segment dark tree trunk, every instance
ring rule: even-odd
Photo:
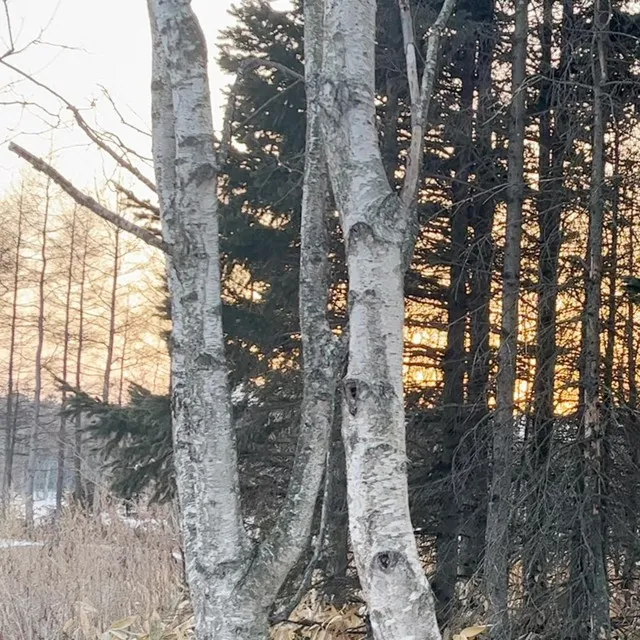
[[[449,471],[442,497],[436,539],[436,570],[433,587],[438,603],[438,614],[440,625],[444,626],[453,605],[458,568],[458,543],[459,509],[455,486],[454,458],[465,426],[463,416],[464,394],[466,308],[466,261],[465,256],[467,240],[468,204],[470,192],[468,185],[471,165],[472,125],[473,98],[475,85],[475,40],[466,44],[463,56],[463,72],[460,99],[459,122],[455,124],[459,134],[456,151],[458,163],[453,190],[453,201],[450,219],[450,244],[448,254],[449,276],[450,280],[447,303],[447,344],[443,362],[444,384],[442,401],[443,405],[443,441],[442,464]]]
[[[466,471],[462,494],[459,561],[459,576],[468,580],[475,575],[483,557],[486,520],[489,418],[488,395],[491,359],[490,342],[490,305],[494,244],[492,236],[495,202],[493,193],[496,183],[492,137],[493,126],[491,117],[493,108],[492,67],[495,45],[495,35],[493,31],[493,0],[484,0],[482,8],[478,2],[478,8],[486,19],[478,39],[477,70],[477,86],[478,104],[476,113],[474,159],[476,177],[472,201],[468,209],[469,217],[468,225],[472,233],[470,240],[468,285],[469,343],[467,400],[468,410],[466,429],[470,433],[465,438],[460,456],[464,461]]]
[[[528,0],[516,0],[513,44],[512,95],[508,160],[507,209],[505,238],[500,346],[498,354],[499,365],[496,382],[496,405],[493,434],[493,457],[492,478],[486,530],[485,581],[489,603],[489,613],[493,624],[492,637],[496,640],[507,640],[511,637],[508,604],[508,586],[510,551],[509,525],[511,516],[511,495],[514,427],[514,398],[516,378],[516,360],[518,333],[518,313],[520,286],[522,219],[524,184],[525,94],[528,17]]]
[[[606,124],[603,86],[606,81],[605,34],[607,14],[603,9],[601,2],[597,0],[594,10],[593,89],[593,120],[592,165],[589,211],[589,234],[587,254],[586,293],[584,309],[581,384],[583,395],[579,437],[580,461],[580,499],[581,511],[574,542],[578,546],[571,581],[574,586],[572,603],[574,607],[572,616],[577,625],[575,637],[595,640],[610,637],[608,585],[604,547],[604,530],[603,505],[605,497],[603,478],[605,423],[601,410],[600,355],[601,332],[600,325],[604,204],[604,149]]]

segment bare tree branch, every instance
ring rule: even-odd
[[[170,255],[170,247],[151,232],[125,219],[121,216],[111,211],[99,203],[93,198],[82,192],[45,161],[15,143],[11,142],[9,146],[10,151],[27,161],[33,168],[47,176],[52,180],[80,205],[121,229],[135,236],[149,245],[159,249]]]
[[[9,47],[7,51],[0,57],[0,59],[7,57],[15,51],[15,47],[12,28],[10,13],[9,14],[8,0],[3,0],[4,10],[6,19],[8,34],[9,43]]]
[[[236,75],[234,82],[230,89],[226,104],[223,122],[220,147],[217,155],[218,163],[220,167],[226,163],[233,133],[232,128],[232,123],[235,107],[236,98],[242,81],[248,72],[262,67],[271,68],[280,71],[294,79],[294,84],[304,81],[304,77],[300,74],[286,66],[276,62],[266,59],[253,57],[244,59],[241,63]],[[258,109],[258,112],[266,106],[266,104]]]
[[[419,90],[418,89],[418,76],[416,60],[416,49],[413,23],[408,0],[398,0],[402,26],[411,104],[411,122],[412,130],[411,141],[405,169],[405,177],[401,192],[401,198],[406,207],[413,208],[416,199],[424,149],[424,138],[429,108],[435,82],[441,36],[452,13],[455,5],[455,0],[445,0],[438,16],[427,35],[425,65]]]
[[[155,184],[149,179],[136,167],[123,156],[116,151],[101,138],[82,116],[79,109],[60,94],[53,89],[17,67],[9,63],[0,56],[0,63],[31,82],[41,88],[53,95],[58,99],[71,111],[77,124],[89,139],[116,161],[116,163],[127,170],[143,184],[153,192],[156,192]]]
[[[114,181],[111,181],[117,191],[126,197],[127,203],[139,208],[147,210],[152,213],[158,219],[160,215],[160,209],[147,200],[140,199],[139,197],[130,190],[126,188],[122,185]]]
[[[304,76],[283,64],[264,58],[250,57],[243,60],[239,72],[240,75],[245,74],[250,71],[262,67],[274,69],[279,71],[291,77],[292,79],[304,81]]]
[[[415,36],[413,28],[413,23],[408,0],[398,0],[400,12],[406,62],[411,106],[411,115],[413,120],[416,113],[416,108],[420,100],[420,85],[418,77],[416,54]]]
[[[99,85],[102,91],[104,96],[106,97],[115,113],[117,114],[122,124],[131,129],[142,135],[151,138],[151,133],[140,128],[132,124],[126,120],[114,101],[106,87]]]

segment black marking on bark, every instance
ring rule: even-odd
[[[207,163],[201,165],[194,169],[189,178],[189,182],[195,182],[199,186],[205,182],[214,179],[217,173],[216,168],[211,164]]]
[[[349,413],[353,416],[357,414],[359,395],[359,385],[357,380],[353,379],[345,379],[343,382],[343,392]]]
[[[188,303],[195,302],[198,300],[198,296],[197,292],[193,291],[192,291],[182,297],[181,300],[182,303]]]
[[[214,367],[216,360],[211,354],[205,353],[201,353],[196,357],[195,362],[196,366],[201,369],[210,369]]]
[[[392,571],[398,563],[402,555],[396,551],[390,550],[388,551],[380,552],[375,555],[372,561],[385,573]]]
[[[364,240],[374,238],[374,231],[371,225],[364,221],[360,220],[356,222],[349,228],[348,233],[347,246],[351,246],[351,244],[361,239]]]

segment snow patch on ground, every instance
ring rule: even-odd
[[[19,547],[43,547],[45,543],[25,540],[0,539],[0,549],[12,548]]]

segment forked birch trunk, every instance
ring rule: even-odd
[[[304,390],[297,450],[286,495],[275,526],[257,547],[251,544],[242,521],[234,429],[224,353],[218,237],[217,179],[228,140],[215,152],[204,38],[188,0],[149,0],[153,44],[153,151],[164,242],[85,196],[47,164],[15,145],[11,149],[58,182],[67,193],[90,210],[166,253],[172,308],[172,406],[174,451],[188,581],[193,602],[198,640],[255,639],[267,638],[269,612],[286,577],[307,545],[329,445],[341,351],[327,321],[328,298],[327,177],[323,148],[327,156],[333,186],[344,220],[349,262],[351,315],[350,366],[344,385],[348,491],[352,539],[376,638],[439,640],[432,595],[419,559],[408,510],[402,378],[403,324],[403,278],[417,232],[415,208],[422,156],[425,119],[434,81],[439,39],[454,2],[446,0],[427,40],[425,71],[418,89],[415,46],[407,41],[407,57],[412,103],[412,140],[406,166],[407,179],[399,198],[390,190],[378,149],[373,95],[375,16],[375,0],[310,1],[305,3],[305,67],[308,123],[302,216],[300,279],[300,312],[304,367]],[[405,27],[409,24],[404,2],[400,4]],[[322,145],[321,119],[326,139]],[[323,29],[325,8],[328,28]]]
[[[328,241],[325,221],[328,184],[315,105],[317,101],[309,99],[300,274],[300,313],[304,363],[304,392],[298,446],[287,494],[274,528],[256,548],[249,540],[242,519],[234,429],[227,378],[221,310],[221,288],[219,263],[217,177],[223,160],[215,151],[204,39],[189,2],[182,0],[149,0],[153,39],[153,135],[154,157],[164,239],[169,249],[168,265],[172,312],[172,401],[174,450],[185,550],[187,577],[195,610],[197,640],[256,639],[267,638],[269,615],[281,586],[307,544],[329,444],[338,367],[336,341],[327,322],[328,284]],[[308,51],[306,69],[311,95],[317,85],[317,57]]]
[[[407,2],[399,2],[403,25],[412,107],[412,139],[401,198],[392,191],[382,162],[375,122],[375,0],[307,0],[309,5],[324,4],[324,24],[309,25],[305,45],[310,47],[308,35],[323,41],[322,105],[326,154],[335,198],[342,217],[349,281],[349,364],[343,384],[343,440],[345,445],[350,533],[354,556],[375,639],[432,640],[441,638],[435,615],[434,599],[419,558],[409,513],[403,382],[404,273],[407,260],[407,248],[418,233],[412,222],[422,157],[424,121],[435,73],[435,53],[428,57],[421,90],[418,86],[413,32]],[[427,51],[437,50],[437,40],[428,42]],[[442,17],[452,10],[452,2],[447,2]]]

